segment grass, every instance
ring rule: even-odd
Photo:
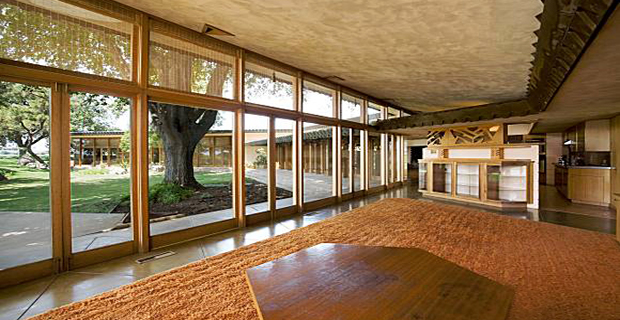
[[[71,173],[71,192],[72,212],[89,213],[108,213],[122,201],[128,199],[130,184],[129,175],[119,175],[111,174],[105,169],[86,169]],[[0,212],[16,211],[37,212],[49,212],[50,208],[49,199],[49,171],[19,166],[16,158],[0,158],[0,168],[11,172],[8,176],[9,180],[0,182]],[[195,172],[196,178],[198,182],[204,185],[222,185],[232,183],[232,173]],[[150,188],[163,182],[163,173],[150,174],[149,181]]]

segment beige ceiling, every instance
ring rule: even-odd
[[[561,132],[574,125],[587,120],[611,118],[616,115],[620,115],[620,9],[616,9],[609,18],[592,43],[586,50],[545,111],[541,113],[522,117],[517,117],[478,122],[469,122],[468,125],[495,123],[518,123],[522,122],[535,123],[532,133],[542,133]],[[414,138],[424,138],[431,127],[415,127],[389,131],[406,135]],[[454,123],[442,126],[434,126],[431,128],[454,126]]]
[[[543,10],[541,0],[297,0],[118,0],[121,2],[154,15],[199,31],[206,22],[236,35],[219,38],[321,76],[337,76],[345,79],[343,84],[379,98],[393,99],[395,103],[413,110],[430,111],[519,99],[525,96],[535,37],[533,33],[540,26],[535,16]]]

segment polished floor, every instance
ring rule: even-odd
[[[386,198],[398,197],[415,198],[421,197],[415,185],[408,185],[366,197],[355,199],[325,208],[273,222],[266,223],[241,230],[233,231],[168,247],[146,254],[138,254],[102,263],[0,290],[0,320],[9,319],[24,319],[50,309],[84,299],[169,269],[181,266],[191,262],[225,252],[309,225],[361,206]],[[546,222],[607,233],[615,233],[615,219],[550,210],[499,213],[517,218]],[[174,255],[141,264],[137,263],[136,259],[163,251],[174,251]]]

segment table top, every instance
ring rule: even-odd
[[[506,318],[515,292],[511,289],[418,248],[400,248],[323,243],[247,270],[246,275],[260,316],[262,320],[287,319],[422,319],[449,320],[470,319],[481,320]]]

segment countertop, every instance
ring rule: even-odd
[[[554,163],[554,165],[561,168],[574,169],[597,169],[610,170],[615,169],[614,167],[606,166],[568,166],[560,165],[556,163]]]

